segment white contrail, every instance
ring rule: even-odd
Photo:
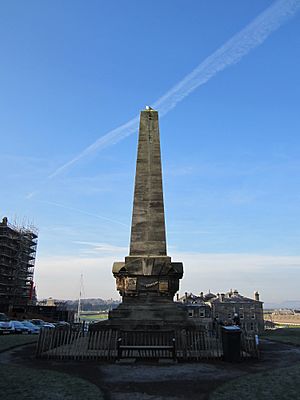
[[[81,209],[79,209],[69,206],[59,203],[50,201],[42,200],[37,200],[41,203],[50,204],[48,205],[53,205],[53,206],[65,209],[89,216],[110,222],[120,225],[121,225],[124,227],[129,228],[129,226],[117,220],[105,217],[98,214],[94,214],[89,212],[87,212]]]
[[[165,94],[152,104],[153,108],[158,110],[161,116],[165,115],[181,101],[198,87],[204,84],[219,72],[229,66],[238,62],[253,49],[263,43],[271,33],[277,29],[296,13],[300,7],[300,0],[278,0],[258,16],[248,25],[202,62],[189,74]],[[131,134],[137,131],[138,127],[139,115],[128,122],[109,132],[100,138],[75,157],[54,171],[48,178],[53,178],[72,165],[89,154],[108,146],[116,143]]]
[[[80,154],[69,161],[54,171],[48,178],[52,178],[58,175],[67,168],[78,161],[82,158],[94,152],[99,149],[103,148],[116,143],[127,136],[137,131],[139,122],[139,116],[135,117],[126,123],[112,130],[103,136],[98,139],[84,150]]]

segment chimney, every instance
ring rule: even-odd
[[[204,294],[202,291],[200,294],[201,299],[202,297],[203,299]]]
[[[183,301],[187,302],[188,298],[188,294],[189,293],[185,292],[185,300]]]
[[[239,294],[236,288],[233,293],[236,297],[238,294]]]
[[[221,293],[221,302],[224,302],[225,296],[225,294],[223,293]]]
[[[177,291],[176,296],[176,300],[178,303],[179,299],[179,293]]]
[[[254,297],[255,301],[260,301],[259,298],[260,296],[258,291],[257,290],[254,294]]]
[[[7,226],[8,222],[8,218],[7,217],[3,217],[2,222],[3,225]]]

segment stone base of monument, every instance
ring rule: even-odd
[[[179,304],[169,301],[164,302],[142,303],[129,302],[131,303],[122,303],[115,309],[109,312],[109,316],[108,320],[96,323],[91,326],[91,331],[101,330],[106,328],[114,328],[127,331],[132,331],[141,330],[145,331],[150,330],[167,331],[194,327],[193,321],[188,318],[187,311]]]
[[[163,359],[168,359],[177,360],[177,353],[180,348],[186,349],[187,344],[186,333],[197,329],[194,324],[192,319],[188,318],[187,311],[179,304],[174,302],[169,299],[152,299],[147,302],[142,303],[133,298],[120,304],[116,309],[110,311],[108,320],[96,323],[90,326],[90,331],[89,350],[98,351],[99,347],[97,340],[92,340],[93,336],[98,335],[110,337],[106,344],[107,348],[115,349],[117,356],[117,361],[123,358]]]

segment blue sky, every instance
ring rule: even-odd
[[[80,274],[84,274],[86,297],[118,298],[111,273],[112,262],[123,259],[128,253],[137,139],[136,133],[89,154],[56,174],[59,169],[104,135],[134,118],[145,105],[152,105],[173,87],[276,2],[265,0],[240,1],[154,0],[150,2],[131,1],[30,1],[1,2],[0,11],[0,136],[1,215],[23,222],[24,216],[40,229],[35,277],[39,297],[75,298],[78,294]],[[297,284],[300,279],[300,184],[299,138],[300,68],[300,19],[299,0],[280,1],[284,7],[298,6],[298,12],[275,28],[260,44],[254,46],[236,62],[226,66],[196,88],[160,119],[168,248],[173,260],[184,261],[185,275],[180,291],[221,291],[236,287],[248,296],[258,289],[264,301],[300,300]]]

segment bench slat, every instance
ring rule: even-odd
[[[149,346],[136,346],[124,345],[120,345],[119,348],[123,350],[136,349],[151,349],[164,350],[173,349],[173,346]]]

